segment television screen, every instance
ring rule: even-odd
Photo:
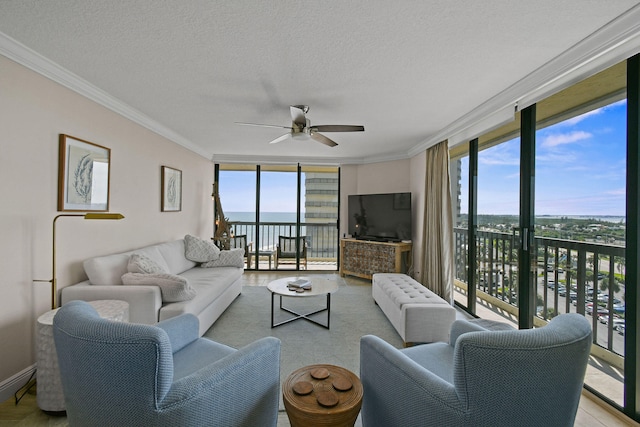
[[[348,231],[354,238],[370,240],[391,241],[411,240],[411,192],[401,193],[375,194],[353,195],[348,196],[348,202],[349,222]]]

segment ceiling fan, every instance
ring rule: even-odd
[[[290,107],[292,122],[291,127],[272,125],[250,123],[236,122],[237,124],[255,126],[289,129],[290,132],[281,136],[270,142],[271,145],[285,140],[289,138],[298,139],[312,139],[328,146],[333,147],[339,145],[334,141],[318,132],[353,132],[364,131],[364,126],[350,125],[323,125],[311,126],[309,119],[306,118],[306,114],[309,110],[309,107],[305,105],[295,105]]]

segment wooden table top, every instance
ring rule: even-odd
[[[360,410],[363,394],[362,384],[355,374],[344,368],[338,366],[321,364],[303,367],[291,373],[283,383],[283,399],[289,415],[307,421],[305,425],[313,425],[313,420],[317,417],[324,417],[333,419],[340,426],[344,421],[346,425],[352,425]],[[308,392],[311,387],[309,394],[299,394]]]

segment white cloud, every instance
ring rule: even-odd
[[[588,139],[594,136],[590,133],[585,131],[575,131],[567,133],[557,133],[548,135],[543,138],[541,145],[545,148],[551,148],[556,147],[561,145],[570,144]]]
[[[564,126],[573,126],[590,117],[601,114],[610,109],[615,108],[619,106],[626,105],[627,101],[626,98],[621,100],[605,106],[592,110],[580,115],[566,120],[558,124]]]
[[[617,189],[613,189],[609,191],[605,192],[605,194],[616,196],[626,196],[626,188],[621,188]]]
[[[543,154],[536,153],[536,165],[545,165],[557,167],[558,165],[565,164],[571,164],[577,162],[577,157],[575,153],[571,151],[560,153],[548,151]]]
[[[519,145],[515,143],[510,142],[498,145],[482,151],[478,154],[478,162],[485,165],[495,165],[518,166],[520,162],[519,155]]]
[[[562,122],[562,125],[567,126],[571,126],[575,125],[588,118],[599,114],[603,112],[605,112],[604,111],[606,107],[602,107],[597,109],[596,109],[580,115],[569,119]]]

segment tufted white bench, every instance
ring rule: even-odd
[[[372,279],[372,294],[375,301],[402,338],[406,347],[415,343],[435,342],[439,341],[448,342],[450,328],[456,317],[456,310],[451,305],[411,277],[404,274],[388,273],[375,273]]]

